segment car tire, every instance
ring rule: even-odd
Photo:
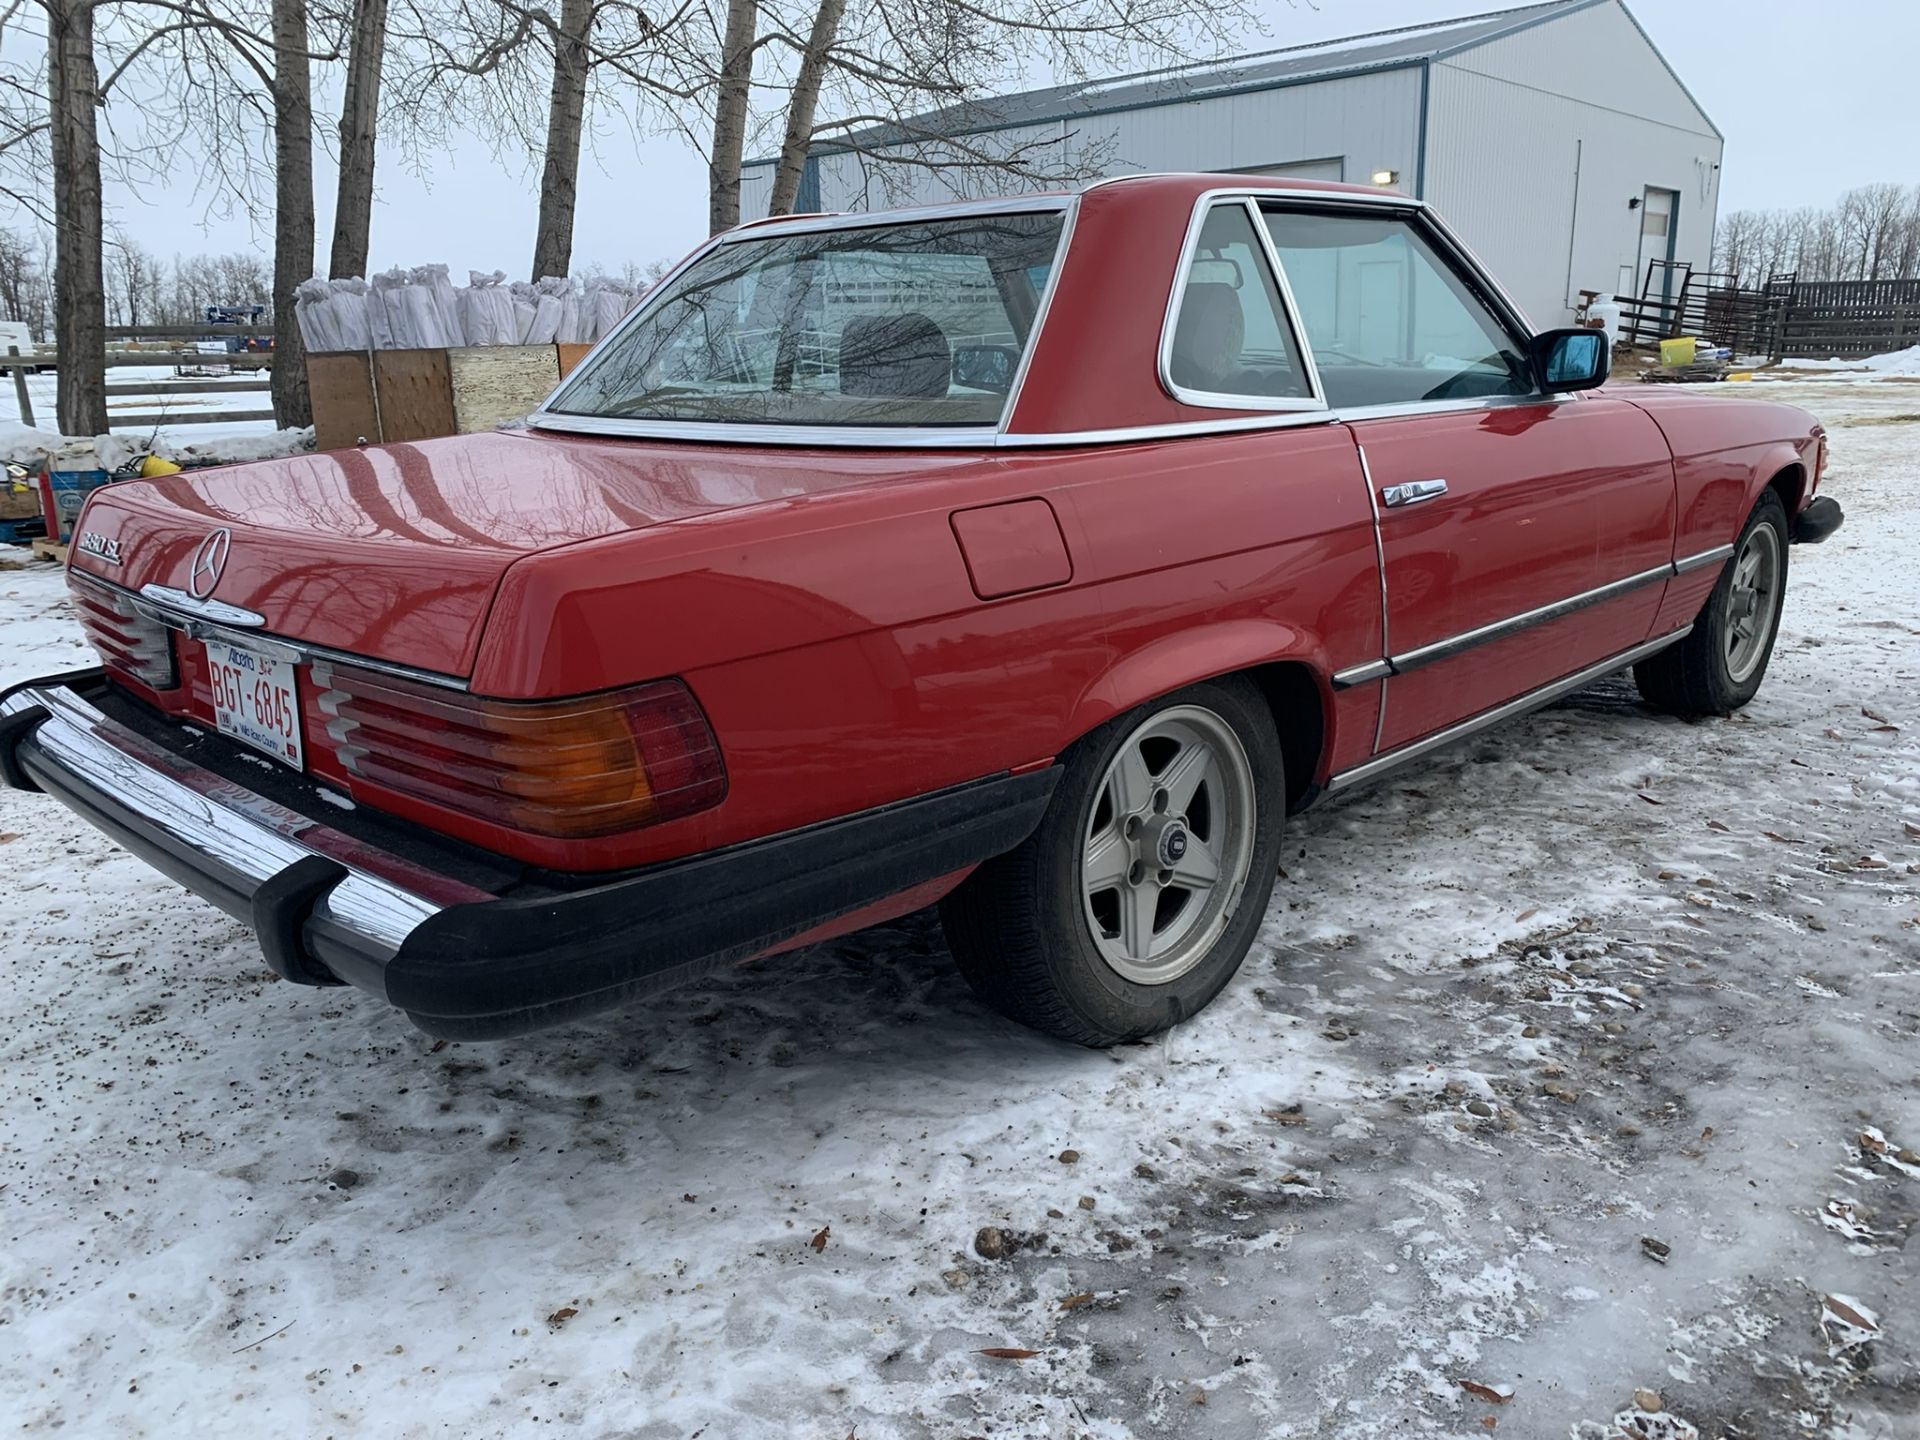
[[[1634,666],[1634,679],[1643,698],[1662,710],[1685,716],[1727,715],[1748,703],[1759,689],[1769,663],[1781,617],[1788,572],[1788,523],[1785,507],[1776,491],[1767,489],[1756,503],[1710,596],[1686,638]]]
[[[1231,677],[1196,685],[1123,714],[1086,735],[1062,757],[1063,772],[1043,822],[1021,846],[982,865],[941,904],[941,919],[957,966],[982,1001],[1032,1029],[1086,1046],[1103,1047],[1156,1034],[1197,1012],[1218,994],[1240,967],[1264,916],[1277,872],[1285,806],[1283,758],[1273,717],[1260,690],[1246,679]]]

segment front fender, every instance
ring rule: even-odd
[[[1101,724],[1144,703],[1196,683],[1264,665],[1286,662],[1299,663],[1311,672],[1320,697],[1324,734],[1332,735],[1333,701],[1326,651],[1317,634],[1287,623],[1247,619],[1224,621],[1161,637],[1125,654],[1082,691],[1071,710],[1060,749]]]

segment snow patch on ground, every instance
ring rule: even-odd
[[[1919,1210],[1920,942],[1920,425],[1900,418],[1889,386],[1823,381],[1764,392],[1812,404],[1833,431],[1827,490],[1848,507],[1847,527],[1824,546],[1800,550],[1768,686],[1737,718],[1692,724],[1650,714],[1619,679],[1299,818],[1268,919],[1240,977],[1206,1013],[1154,1043],[1090,1054],[1027,1034],[974,1005],[925,916],[709,981],[593,1022],[500,1045],[436,1044],[369,996],[278,983],[246,933],[42,798],[0,793],[0,919],[8,975],[0,1012],[0,1409],[16,1434],[522,1436],[544,1426],[645,1440],[1261,1437],[1530,1437],[1888,1437],[1920,1431],[1912,1234]],[[0,573],[0,682],[85,663],[53,570]]]

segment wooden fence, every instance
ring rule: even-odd
[[[1787,358],[1862,358],[1920,345],[1920,280],[1798,281],[1793,287],[1780,318],[1775,354]]]
[[[1691,265],[1658,261],[1651,263],[1639,298],[1620,297],[1622,341],[1629,346],[1652,347],[1666,337],[1696,335],[1745,355],[1766,355],[1773,359],[1810,358],[1858,359],[1920,345],[1920,280],[1802,281],[1790,272],[1771,276],[1761,288],[1744,287],[1732,276],[1693,271]]]
[[[269,392],[272,384],[268,379],[235,379],[235,375],[269,372],[273,362],[272,349],[203,352],[173,342],[152,350],[128,348],[139,341],[177,342],[236,338],[272,342],[272,326],[201,325],[197,326],[137,326],[107,327],[107,338],[123,347],[106,351],[103,362],[107,368],[171,367],[176,378],[150,382],[107,383],[106,397],[205,395]],[[176,411],[170,410],[115,411],[109,408],[109,429],[151,429],[160,425],[227,423],[276,419],[272,408]],[[23,356],[12,346],[0,361],[0,370],[11,371],[22,424],[35,424],[26,378],[29,371],[58,370],[59,354],[39,350]]]

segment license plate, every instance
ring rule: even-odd
[[[205,644],[213,707],[218,730],[297,770],[303,768],[303,749],[295,664],[227,641],[212,641]]]

